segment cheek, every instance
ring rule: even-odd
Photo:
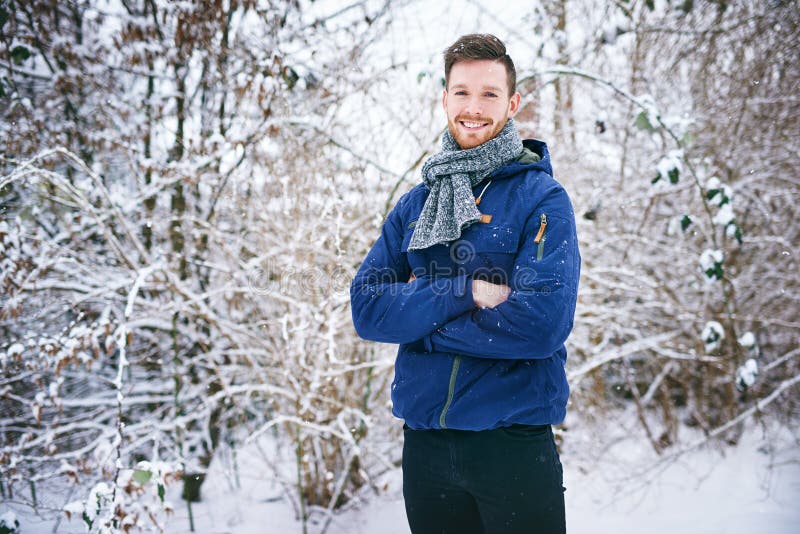
[[[509,106],[501,103],[499,103],[495,106],[494,111],[494,113],[499,116],[505,116],[509,111]]]

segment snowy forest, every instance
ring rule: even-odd
[[[335,518],[379,502],[400,462],[403,423],[391,416],[389,395],[396,346],[359,341],[352,326],[348,287],[390,208],[419,181],[421,164],[439,148],[446,122],[441,107],[444,48],[464,33],[491,32],[503,39],[515,61],[522,102],[516,121],[522,135],[548,141],[556,176],[573,198],[583,261],[574,331],[568,340],[569,416],[556,432],[566,468],[601,452],[626,435],[647,452],[638,481],[700,449],[728,455],[750,431],[776,443],[774,464],[800,462],[800,232],[800,10],[793,0],[540,0],[525,2],[386,0],[1,0],[0,9],[0,507],[2,532],[227,532],[244,532],[233,526],[211,530],[194,517],[216,483],[235,495],[252,475],[270,481],[273,496],[291,511],[293,532],[351,532]],[[226,475],[205,481],[214,464]]]

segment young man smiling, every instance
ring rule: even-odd
[[[359,335],[368,340],[400,344],[392,387],[393,413],[404,420],[403,490],[409,523],[413,534],[454,533],[460,534],[565,533],[562,470],[551,427],[564,419],[569,390],[564,369],[566,358],[565,341],[572,328],[580,266],[573,210],[565,189],[553,179],[548,148],[542,141],[520,139],[513,120],[520,106],[514,66],[502,42],[492,35],[464,35],[445,51],[445,88],[442,101],[449,122],[440,151],[424,162],[421,183],[402,197],[387,218],[380,234],[353,280],[351,290],[353,321]]]
[[[515,91],[515,75],[507,75],[507,65],[501,62],[488,59],[455,62],[458,57],[454,54],[447,57],[452,63],[446,65],[447,88],[443,93],[443,105],[447,114],[448,130],[462,150],[476,147],[497,136],[510,118],[519,110],[520,94]]]

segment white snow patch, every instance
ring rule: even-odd
[[[7,511],[0,516],[0,527],[3,527],[11,532],[15,532],[15,530],[19,524],[16,516],[13,511]]]
[[[701,338],[705,345],[706,352],[709,353],[718,348],[725,336],[723,327],[718,321],[708,321],[705,326],[701,334]]]
[[[21,343],[17,342],[9,347],[6,352],[7,358],[12,358],[20,354],[24,351],[24,347]]]
[[[718,212],[713,219],[713,222],[718,225],[725,227],[732,223],[734,219],[734,214],[733,209],[730,203],[725,203],[720,207]]]
[[[705,186],[707,191],[718,189],[720,189],[721,185],[721,182],[717,176],[711,176],[706,182]]]
[[[755,344],[755,337],[753,333],[749,331],[743,334],[738,340],[739,343],[742,347],[749,348],[753,347]]]
[[[721,265],[724,259],[724,253],[720,250],[705,249],[701,254],[699,260],[701,271],[705,273],[708,271],[716,269],[720,265]]]
[[[682,172],[682,166],[683,150],[673,150],[661,158],[657,165],[657,171],[662,180],[670,181],[669,173],[676,170],[679,176]]]
[[[743,389],[752,386],[755,382],[758,375],[758,365],[755,359],[750,358],[745,363],[737,369],[736,378],[737,385]]]
[[[84,510],[84,503],[81,501],[72,501],[64,506],[62,509],[66,513],[80,517]]]

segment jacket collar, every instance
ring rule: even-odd
[[[552,177],[553,173],[550,161],[550,157],[548,148],[545,142],[534,139],[527,139],[523,141],[523,146],[529,149],[537,154],[541,157],[540,161],[533,163],[523,163],[515,161],[497,169],[486,177],[495,180],[503,179],[515,176],[519,173],[534,170],[544,172]]]

